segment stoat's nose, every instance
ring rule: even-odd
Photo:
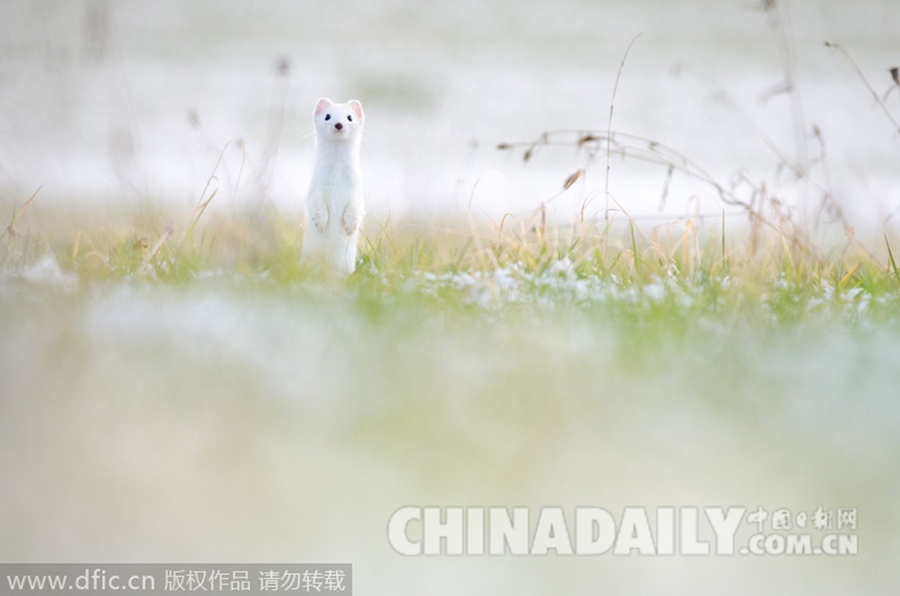
[[[338,131],[342,130],[343,126],[343,124],[339,122],[334,125],[335,127]]]

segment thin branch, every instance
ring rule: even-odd
[[[864,75],[860,67],[847,51],[840,45],[836,43],[825,41],[825,46],[837,50],[846,58],[867,88],[878,106],[884,113],[895,129],[898,134],[900,134],[900,123],[893,116],[872,85]]]
[[[639,37],[643,36],[643,31],[634,36],[630,42],[624,54],[616,75],[613,92],[611,97],[609,114],[607,124],[607,130],[611,130],[616,95],[621,75],[631,49]],[[609,219],[609,183],[611,156],[611,148],[610,143],[607,143],[605,183],[604,191],[605,197],[605,216],[607,223]]]

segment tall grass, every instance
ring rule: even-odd
[[[710,316],[723,321],[743,318],[781,323],[825,315],[854,321],[895,320],[900,313],[900,280],[893,252],[900,242],[885,237],[883,256],[876,256],[854,240],[828,250],[811,246],[774,228],[762,230],[747,226],[686,220],[650,227],[626,218],[556,224],[545,208],[527,218],[506,217],[496,224],[471,218],[458,221],[369,221],[361,246],[358,272],[340,284],[362,303],[381,309],[414,303],[433,307],[490,312],[604,308],[622,318],[659,317],[686,324],[694,316]],[[35,204],[24,214],[20,208],[0,243],[0,276],[8,281],[44,257],[51,256],[65,271],[75,276],[82,291],[108,283],[186,286],[214,282],[254,291],[295,292],[312,296],[325,282],[304,265],[299,250],[303,233],[300,218],[265,207],[252,213],[232,214],[203,205],[181,214],[163,210],[100,218],[95,211],[49,209]]]

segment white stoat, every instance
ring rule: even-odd
[[[359,235],[364,213],[364,205],[360,167],[359,151],[365,118],[361,103],[355,99],[343,104],[336,104],[324,97],[318,101],[313,114],[316,137],[316,152],[314,169],[307,200],[307,225],[304,235],[302,255],[304,259],[316,262],[342,274],[349,274],[355,270]]]

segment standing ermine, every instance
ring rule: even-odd
[[[313,114],[316,137],[316,149],[315,164],[307,200],[307,224],[304,236],[302,255],[305,260],[317,261],[338,273],[349,274],[355,270],[358,240],[364,213],[364,204],[360,168],[359,151],[365,117],[361,103],[355,99],[343,104],[336,104],[324,97],[318,101]]]

